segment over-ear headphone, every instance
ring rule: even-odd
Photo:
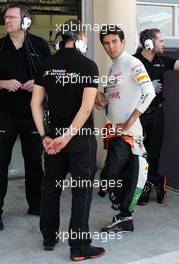
[[[77,50],[78,50],[83,54],[87,52],[87,46],[85,42],[79,39],[80,40],[76,40],[75,42],[75,46]]]
[[[151,38],[147,38],[144,42],[144,45],[147,50],[153,50],[154,48],[154,44],[152,39]]]
[[[82,40],[79,39],[79,34],[78,36],[77,32],[70,30],[69,27],[67,27],[68,24],[66,24],[66,30],[65,31],[65,27],[60,31],[56,34],[55,39],[55,46],[57,50],[62,46],[64,46],[64,42],[63,41],[59,42],[56,42],[58,37],[61,36],[62,36],[63,39],[63,36],[72,38],[74,41],[75,48],[81,53],[83,54],[86,53],[87,49],[87,47],[86,43]],[[72,20],[72,24],[73,26],[73,22]],[[79,21],[74,21],[77,22]]]
[[[145,30],[141,33],[143,34],[143,39],[140,40],[142,40],[141,42],[142,46],[148,50],[153,50],[154,48],[154,42],[149,30]]]
[[[59,37],[61,37],[61,32],[59,32],[55,35],[54,44],[54,49],[57,51],[62,47],[66,46],[65,45],[62,39],[58,40]]]
[[[21,14],[22,19],[21,22],[21,29],[26,31],[31,25],[32,22],[30,16],[30,11],[28,7],[24,5],[20,5],[22,6],[19,6]]]
[[[25,16],[25,17],[22,18],[21,27],[21,29],[26,31],[31,25],[32,21],[31,21],[30,17]]]

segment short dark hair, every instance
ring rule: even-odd
[[[20,10],[20,14],[21,18],[28,17],[31,15],[31,11],[29,7],[25,5],[16,3],[10,3],[12,4],[8,4],[5,8],[3,14],[4,12],[4,16],[6,12],[8,9],[16,8],[19,8]]]
[[[125,39],[124,33],[122,29],[118,26],[113,24],[111,24],[103,26],[100,32],[100,40],[103,45],[103,40],[105,36],[110,34],[117,35],[118,35],[121,41],[124,39]]]
[[[68,40],[77,40],[79,38],[79,34],[85,30],[82,29],[82,25],[81,21],[73,19],[72,19],[65,21],[63,25],[62,26],[62,27],[58,33],[58,34],[62,36],[62,40],[64,41],[65,44]]]
[[[140,42],[143,48],[144,47],[146,46],[144,44],[146,39],[152,39],[153,41],[153,42],[157,39],[156,35],[159,33],[161,33],[161,31],[157,28],[153,28],[149,29],[146,29],[142,31],[141,30],[140,37]]]

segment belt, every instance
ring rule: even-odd
[[[155,112],[161,109],[162,107],[163,109],[163,104],[162,103],[157,106],[149,107],[148,107],[146,111],[143,113],[147,114]]]

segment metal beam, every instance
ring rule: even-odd
[[[69,11],[68,9],[68,11],[52,10],[51,11],[47,10],[43,10],[33,9],[33,14],[49,15],[51,15],[53,12],[53,15],[72,15],[76,16],[78,15],[76,11]]]
[[[51,3],[53,4],[47,3],[29,3],[28,1],[27,5],[33,7],[76,7],[78,6],[78,2],[77,5],[73,4],[65,4],[61,3],[63,4]],[[7,2],[2,2],[1,1],[0,6],[4,6],[8,4]],[[15,2],[21,4],[23,3],[21,2]]]
[[[69,0],[68,1],[64,0],[52,0],[42,1],[38,0],[30,1],[12,1],[8,0],[6,1],[0,1],[0,5],[6,5],[12,3],[27,4],[25,5],[32,6],[49,7],[63,7],[78,6],[81,2],[81,0],[73,0],[69,1]]]

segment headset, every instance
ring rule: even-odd
[[[30,11],[28,7],[24,5],[20,6],[19,6],[21,14],[22,19],[21,22],[21,29],[25,31],[29,28],[30,28],[30,27],[32,23],[30,16]]]
[[[154,42],[152,37],[150,33],[150,30],[144,30],[143,33],[144,36],[142,45],[144,45],[142,46],[148,50],[153,50],[154,48]]]
[[[75,42],[74,44],[76,49],[82,54],[86,53],[87,51],[87,47],[86,43],[82,40],[79,39],[79,35],[75,32],[71,31],[60,31],[56,34],[55,39],[55,49],[58,50],[62,47],[64,47],[64,43],[63,41],[57,42],[58,37],[61,36],[66,36],[72,38]]]
[[[32,22],[30,18],[31,17],[26,17],[26,16],[22,18],[21,27],[21,29],[25,31],[29,28],[30,28]]]
[[[87,47],[86,43],[82,40],[79,39],[75,41],[75,45],[76,49],[82,53],[83,54],[87,52]]]

